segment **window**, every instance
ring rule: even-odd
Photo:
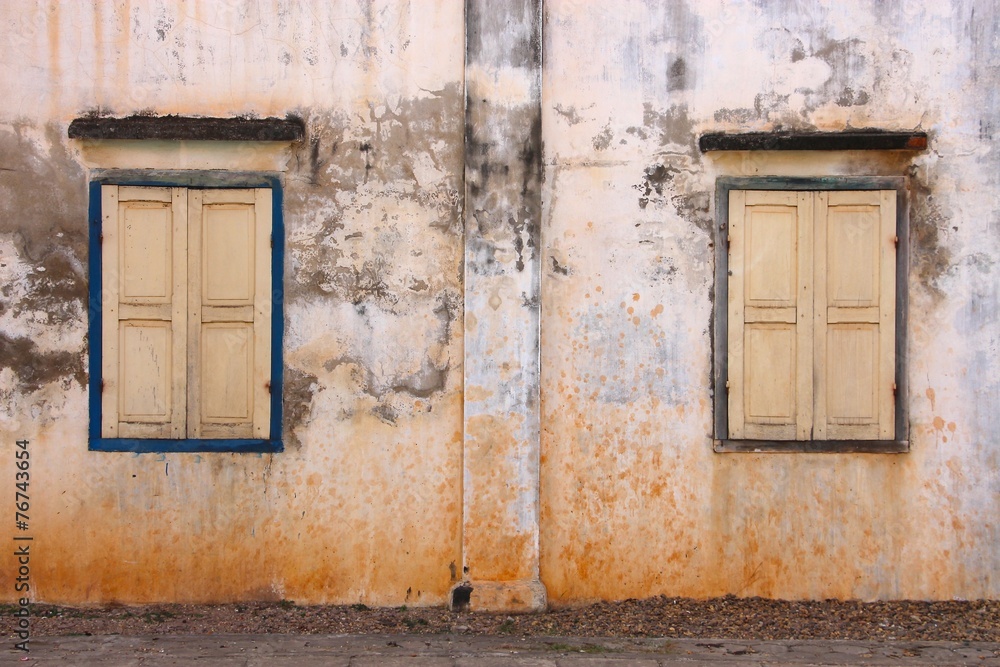
[[[280,247],[280,190],[275,187],[224,188],[164,187],[147,185],[97,184],[92,188],[91,294],[91,448],[115,451],[280,451],[280,344],[281,332]]]
[[[903,307],[901,258],[906,245],[900,243],[900,189],[895,182],[860,182],[812,181],[731,179],[720,184],[721,222],[717,258],[722,269],[717,292],[716,329],[716,451],[906,451],[905,415],[901,405]]]

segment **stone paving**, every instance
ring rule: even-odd
[[[354,667],[414,665],[420,667],[487,667],[511,665],[525,667],[611,667],[629,665],[641,667],[720,667],[790,665],[804,667],[822,665],[976,665],[1000,667],[1000,643],[952,642],[768,641],[561,638],[555,637],[481,637],[465,635],[218,635],[43,637],[31,640],[28,655],[6,646],[0,655],[0,665],[50,665],[114,667],[193,665],[200,667],[315,666]]]

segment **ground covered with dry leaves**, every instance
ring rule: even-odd
[[[788,601],[732,597],[698,600],[660,597],[647,599],[606,602],[537,614],[512,616],[481,613],[455,613],[443,608],[372,608],[359,604],[347,606],[300,606],[290,601],[215,605],[164,605],[85,608],[32,605],[32,636],[121,634],[126,635],[163,635],[188,633],[397,634],[468,633],[477,635],[684,638],[905,640],[1000,641],[1000,601],[953,601],[939,602],[905,601],[864,603],[855,601]],[[15,627],[14,606],[0,606],[0,631],[11,637]]]

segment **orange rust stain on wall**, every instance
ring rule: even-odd
[[[464,521],[465,565],[469,568],[468,577],[475,580],[509,581],[533,578],[536,574],[533,570],[536,537],[530,520],[524,521],[517,516],[519,512],[533,510],[521,503],[521,495],[532,491],[518,486],[519,467],[526,450],[525,444],[518,441],[516,431],[518,424],[516,418],[505,420],[488,415],[481,415],[468,418],[466,428],[466,473],[467,515]]]
[[[336,449],[321,492],[337,499],[336,504],[317,515],[314,502],[304,499],[293,503],[309,514],[317,529],[304,546],[290,539],[282,572],[287,589],[297,595],[310,596],[319,588],[328,598],[363,601],[373,604],[441,604],[452,582],[448,564],[460,559],[461,440],[452,429],[444,438],[420,416],[397,420],[394,428],[369,415],[357,413]],[[447,416],[457,422],[461,413],[461,395],[454,391],[443,403],[439,418]],[[431,450],[419,443],[436,443]]]
[[[32,581],[38,601],[83,603],[176,601],[181,602],[215,602],[231,600],[281,599],[274,585],[272,553],[265,549],[266,536],[251,537],[255,521],[250,512],[243,517],[210,518],[211,509],[194,507],[182,512],[167,499],[163,504],[137,494],[131,499],[121,498],[112,511],[97,511],[92,507],[59,508],[39,507],[37,524],[46,528],[36,543],[41,547],[32,562]]]
[[[677,458],[672,450],[656,446],[652,433],[662,433],[673,417],[669,410],[644,410],[647,399],[620,406],[600,405],[578,396],[564,381],[558,381],[543,388],[544,417],[541,510],[541,573],[553,604],[601,598],[645,597],[669,587],[697,555],[698,547],[691,538],[694,525],[677,511],[694,478],[678,479]]]
[[[765,455],[719,456],[689,439],[672,440],[669,424],[683,422],[686,409],[694,420],[706,420],[707,401],[644,410],[642,397],[615,407],[579,400],[566,378],[579,373],[564,369],[542,387],[544,414],[541,518],[542,576],[553,604],[660,594],[706,597],[731,593],[791,598],[815,597],[898,597],[899,581],[892,573],[906,564],[903,547],[910,525],[908,504],[913,502],[913,462],[893,458]]]
[[[365,602],[373,604],[444,604],[453,581],[449,564],[461,559],[461,436],[451,428],[440,438],[440,425],[419,415],[398,421],[395,428],[373,419],[357,426],[367,435],[317,443],[311,440],[300,452],[269,456],[225,454],[144,455],[91,453],[82,448],[83,436],[68,439],[77,444],[66,450],[67,437],[42,434],[32,437],[33,479],[49,488],[66,490],[33,497],[32,517],[38,548],[32,559],[33,600],[82,604],[164,602],[208,602],[291,599],[301,602]],[[457,425],[461,419],[461,394],[454,392],[437,400],[436,417]],[[0,569],[0,581],[5,599],[15,595],[8,571]],[[417,443],[437,442],[431,451]]]
[[[61,41],[59,4],[53,3],[48,7],[47,28],[49,59],[49,70],[48,74],[53,84],[51,90],[52,99],[51,106],[54,111],[59,108],[59,91],[61,84],[62,71],[61,62]],[[56,112],[51,116],[58,117]]]

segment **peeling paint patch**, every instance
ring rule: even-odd
[[[610,145],[614,135],[609,122],[600,133],[593,138],[593,145],[594,149],[599,151],[607,149]]]
[[[425,360],[419,371],[402,379],[399,383],[392,386],[393,391],[407,393],[419,398],[427,398],[436,392],[445,390],[448,371],[448,367],[437,368],[432,365],[429,360]]]
[[[571,105],[565,108],[562,104],[557,104],[552,108],[561,116],[566,119],[566,121],[570,126],[580,124],[584,120],[580,115],[575,107]]]
[[[36,313],[44,313],[46,321],[50,324],[62,324],[79,322],[84,319],[84,307],[87,290],[82,268],[63,253],[55,250],[44,256],[31,272],[25,276],[26,294],[11,306],[10,311],[15,317],[26,316]],[[2,299],[0,301],[0,315],[5,309]],[[1,295],[5,288],[0,288]]]
[[[860,106],[868,104],[870,97],[866,91],[855,91],[852,87],[844,87],[836,101],[838,106]]]
[[[752,121],[760,117],[757,109],[745,108],[737,108],[733,109],[727,108],[722,108],[714,112],[714,120],[718,123],[726,123],[739,127],[747,125]]]

